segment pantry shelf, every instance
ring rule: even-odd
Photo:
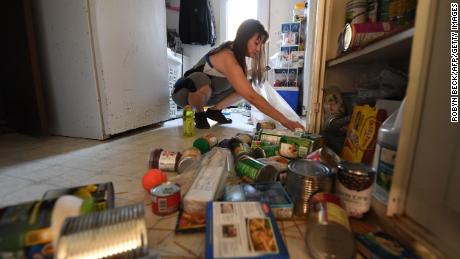
[[[384,38],[371,43],[363,48],[348,52],[336,58],[327,61],[327,67],[331,67],[346,63],[359,63],[374,62],[377,60],[388,60],[399,59],[404,56],[407,56],[411,49],[412,40],[415,28],[411,27],[402,31],[398,31],[393,34],[389,35]]]

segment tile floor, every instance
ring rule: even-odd
[[[159,147],[169,150],[181,150],[192,145],[195,138],[211,132],[221,138],[231,137],[240,132],[252,132],[254,127],[248,123],[248,118],[239,113],[232,113],[233,124],[224,125],[215,125],[209,130],[196,130],[196,137],[184,138],[182,134],[182,121],[178,119],[167,122],[160,128],[139,130],[125,134],[103,141],[54,136],[39,138],[13,133],[0,135],[0,207],[38,199],[48,190],[85,184],[111,181],[114,185],[116,196],[116,206],[130,204],[142,201],[148,198],[141,184],[141,179],[148,167],[149,154],[152,149]]]
[[[177,217],[177,213],[163,217],[155,215],[151,212],[151,199],[149,194],[142,189],[141,179],[148,167],[149,154],[152,149],[159,147],[169,150],[181,150],[191,146],[195,138],[212,132],[221,139],[231,137],[240,132],[251,133],[255,126],[248,124],[248,118],[239,113],[232,113],[233,124],[223,125],[213,125],[210,130],[196,130],[196,137],[185,138],[182,135],[182,121],[179,119],[167,122],[160,128],[139,130],[118,136],[105,141],[92,140],[54,136],[42,138],[36,138],[15,133],[0,135],[0,207],[38,199],[48,190],[94,183],[107,182],[113,182],[115,191],[115,207],[142,202],[146,211],[145,215],[148,232],[148,246],[150,250],[164,258],[203,258],[205,254],[205,240],[204,233],[181,234],[174,234]],[[295,219],[288,221],[280,221],[278,224],[289,251],[291,258],[306,258],[307,252],[304,239],[306,221],[302,219]],[[175,173],[169,173],[168,178],[175,176]]]

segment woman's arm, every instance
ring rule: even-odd
[[[260,110],[262,112],[279,122],[284,126],[292,130],[299,128],[305,129],[302,125],[297,122],[288,119],[278,111],[254,90],[247,79],[242,69],[236,60],[232,52],[225,49],[215,54],[210,57],[211,62],[216,69],[225,75],[229,82],[234,88],[237,93]]]

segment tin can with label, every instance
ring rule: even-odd
[[[240,140],[242,142],[248,145],[250,145],[252,141],[252,139],[253,139],[251,135],[244,133],[240,133],[236,134],[235,138]]]
[[[251,182],[271,182],[275,181],[278,173],[277,169],[274,166],[265,164],[247,155],[242,155],[237,161],[235,166],[235,170],[237,175],[250,181]]]
[[[308,220],[305,241],[309,252],[312,258],[327,258],[346,259],[355,258],[355,244],[354,237],[351,230],[347,214],[340,199],[336,195],[320,192],[313,195],[310,200],[310,206],[308,216]]]
[[[378,38],[392,31],[394,27],[393,23],[389,22],[378,22],[374,23],[367,23],[353,24],[347,23],[342,34],[343,40],[343,51],[354,49],[361,47]]]
[[[198,138],[194,141],[193,146],[201,151],[201,154],[203,154],[207,152],[212,149],[212,148],[218,144],[218,139],[215,135],[211,134],[207,134],[206,136]]]
[[[279,154],[279,146],[277,145],[271,145],[267,146],[263,146],[259,147],[253,149],[252,154],[253,157],[257,159],[258,158],[265,158],[269,157],[278,156]]]
[[[313,147],[314,141],[309,139],[304,138],[300,138],[282,137],[280,140],[280,145],[279,154],[284,157],[293,159],[296,158],[303,158],[305,157],[312,151]]]
[[[261,121],[256,124],[256,129],[257,133],[260,129],[276,129],[276,125],[275,122],[269,121]]]
[[[371,202],[372,188],[375,176],[375,173],[370,166],[363,164],[344,161],[338,165],[339,170],[337,175],[336,186],[336,190],[337,196],[341,198],[344,203],[349,216],[357,217],[359,218],[370,209]]]
[[[184,150],[180,159],[177,166],[177,171],[179,174],[182,173],[189,168],[193,163],[198,161],[201,157],[201,152],[197,148],[191,147]]]
[[[179,208],[181,196],[180,193],[180,187],[176,184],[171,182],[167,182],[153,188],[152,188],[150,192],[152,196],[152,212],[157,215],[162,216],[170,214],[176,212]]]
[[[243,142],[237,138],[232,138],[229,142],[229,146],[234,157],[236,159],[244,155],[248,155],[251,153],[251,149],[249,145],[247,143]]]
[[[154,169],[158,168],[159,169],[165,171],[177,171],[177,166],[182,154],[180,152],[176,152],[160,149],[156,149],[151,152],[149,162],[149,168]]]

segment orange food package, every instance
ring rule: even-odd
[[[352,117],[348,127],[347,133],[341,155],[344,160],[360,163],[371,164],[378,132],[378,130],[385,116],[385,112],[382,110],[377,111],[377,109],[369,106],[369,105],[354,106]]]

